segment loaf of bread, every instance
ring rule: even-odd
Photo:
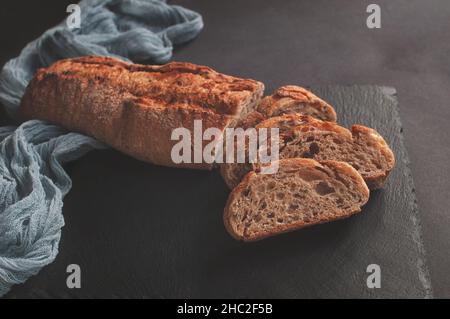
[[[351,131],[332,122],[318,120],[311,117],[299,114],[288,114],[268,119],[257,125],[255,129],[279,127],[280,146],[279,158],[312,158],[318,160],[334,160],[346,162],[353,166],[363,177],[370,189],[377,189],[382,187],[387,177],[395,164],[395,156],[381,135],[372,129],[361,125],[353,125]],[[230,188],[234,188],[246,173],[255,168],[258,164],[248,162],[243,164],[235,163],[221,165],[221,173],[225,181]]]
[[[236,239],[246,241],[252,241],[300,228],[345,218],[360,211],[362,206],[368,201],[369,191],[362,177],[353,167],[346,163],[334,161],[324,161],[320,162],[310,159],[293,158],[280,160],[278,173],[272,174],[262,174],[257,171],[252,171],[247,174],[242,181],[230,194],[224,212],[224,223],[229,233]]]
[[[264,97],[253,112],[251,112],[246,116],[242,116],[238,124],[236,125],[245,129],[247,128],[254,127],[263,120],[273,117],[285,114],[298,113],[311,116],[318,119],[335,122],[336,120],[336,113],[333,107],[326,102],[315,95],[311,92],[301,87],[292,85],[279,87],[272,95]]]
[[[170,140],[174,128],[185,127],[193,133],[194,120],[202,120],[202,130],[213,127],[223,130],[239,120],[241,116],[253,111],[262,96],[264,88],[263,84],[253,80],[237,78],[219,73],[207,67],[186,63],[175,62],[160,66],[132,64],[108,57],[83,57],[59,61],[47,68],[40,69],[30,83],[22,100],[20,111],[24,119],[42,119],[60,125],[66,128],[92,136],[116,149],[141,160],[160,165],[206,169],[211,169],[212,163],[174,163],[171,157],[172,146],[178,142]],[[205,144],[210,141],[201,141]]]

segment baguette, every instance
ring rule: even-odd
[[[372,129],[361,125],[353,125],[350,131],[334,123],[315,119],[309,116],[298,114],[288,114],[282,116],[270,118],[257,125],[255,129],[279,127],[280,140],[280,158],[312,158],[318,160],[334,160],[346,162],[353,166],[363,177],[370,189],[378,189],[382,187],[395,164],[395,156],[381,135]],[[223,164],[219,169],[226,183],[231,189],[235,187],[246,173],[255,168],[258,164],[246,163]]]
[[[193,134],[194,119],[202,120],[203,130],[213,127],[223,130],[233,124],[243,115],[252,111],[263,95],[264,86],[261,82],[233,77],[219,73],[205,66],[175,62],[160,66],[131,64],[113,58],[88,56],[79,58],[61,60],[49,67],[38,70],[28,86],[21,103],[20,112],[24,119],[38,119],[45,120],[94,137],[120,151],[141,160],[159,165],[203,169],[212,169],[212,163],[174,163],[171,158],[171,150],[176,141],[170,140],[173,129],[184,126]],[[208,141],[202,141],[204,146]]]
[[[324,161],[320,162],[310,159],[295,158],[279,160],[279,169],[277,173],[269,175],[260,174],[257,170],[249,172],[242,181],[230,194],[224,212],[224,223],[227,230],[234,238],[244,241],[253,241],[285,232],[313,225],[332,221],[348,217],[360,211],[362,206],[368,201],[369,191],[360,174],[351,166],[344,162],[330,161]]]

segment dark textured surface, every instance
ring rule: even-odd
[[[8,297],[24,296],[127,297],[248,297],[297,298],[322,297],[424,297],[430,294],[422,252],[414,195],[393,90],[370,86],[362,87],[330,87],[314,90],[321,96],[335,106],[342,124],[361,123],[376,128],[389,142],[397,158],[397,165],[384,189],[373,193],[362,213],[350,219],[311,228],[249,244],[237,243],[225,231],[222,221],[222,213],[228,192],[218,173],[169,169],[141,163],[113,151],[95,152],[72,164],[69,171],[73,179],[74,188],[66,198],[64,210],[67,226],[64,230],[59,255],[56,262],[24,285],[15,288]],[[60,270],[70,263],[80,264],[82,271],[82,289],[71,291],[65,287],[64,273]],[[374,263],[380,265],[382,272],[382,289],[371,290],[366,287],[367,266]]]
[[[272,88],[291,83],[299,83],[304,85],[343,84],[380,84],[395,87],[398,92],[400,113],[405,132],[405,143],[411,159],[411,167],[416,186],[416,193],[423,223],[424,237],[435,297],[450,297],[450,195],[450,173],[448,162],[450,155],[450,127],[448,123],[450,116],[450,42],[448,38],[450,31],[450,0],[379,0],[374,2],[381,6],[382,29],[370,30],[365,25],[367,16],[366,9],[371,0],[354,0],[340,1],[318,0],[311,1],[293,0],[181,0],[177,2],[198,11],[204,15],[205,28],[196,41],[175,55],[176,59],[206,64],[217,68],[221,71],[254,78],[262,81]]]
[[[407,149],[410,157],[424,234],[424,239],[435,297],[450,297],[450,230],[450,198],[445,190],[450,189],[448,162],[450,147],[448,120],[450,116],[450,41],[448,41],[450,8],[449,0],[378,0],[382,10],[382,29],[369,31],[365,25],[367,1],[354,0],[350,1],[250,0],[180,0],[176,2],[200,12],[204,15],[205,28],[198,39],[177,51],[173,59],[210,65],[223,72],[255,78],[268,84],[269,90],[284,84],[297,83],[305,85],[337,83],[346,84],[382,84],[396,87]],[[68,223],[75,218],[81,218],[77,225],[67,225],[63,232],[61,252],[56,263],[43,271],[53,274],[52,282],[42,280],[34,285],[35,290],[45,291],[50,295],[57,290],[46,289],[51,286],[61,287],[57,294],[63,296],[66,262],[76,262],[90,245],[76,237],[75,232],[82,236],[85,229],[95,230],[97,225],[85,225],[80,214],[98,214],[97,197],[118,197],[110,205],[102,204],[109,210],[123,201],[121,215],[128,216],[132,210],[125,203],[137,206],[140,200],[128,193],[127,187],[121,187],[121,196],[111,193],[105,194],[97,188],[99,176],[85,173],[77,177],[85,167],[92,167],[91,172],[107,170],[104,174],[114,183],[114,174],[126,174],[132,167],[138,171],[133,174],[151,181],[154,177],[150,171],[145,175],[137,167],[144,165],[111,152],[90,154],[83,163],[70,164],[71,173],[76,182],[64,209]],[[73,1],[69,0],[32,2],[17,0],[2,3],[0,14],[0,38],[2,42],[0,53],[0,65],[16,55],[26,43],[63,18],[66,6]],[[106,264],[114,281],[114,266],[98,257],[99,266]],[[66,249],[71,241],[80,242],[80,247],[74,252]],[[81,200],[89,190],[92,203]],[[109,242],[103,249],[115,250]],[[122,239],[126,233],[124,229],[117,234]],[[153,211],[151,205],[141,210]],[[143,185],[132,184],[132,190]],[[215,229],[222,231],[218,221]],[[102,214],[102,224],[108,219]],[[137,285],[129,282],[129,289]],[[146,170],[156,170],[147,165]],[[72,195],[77,199],[69,202]],[[132,165],[125,169],[124,165]]]

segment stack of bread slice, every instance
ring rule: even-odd
[[[224,213],[224,222],[229,233],[239,240],[252,241],[295,229],[348,217],[360,211],[369,198],[369,189],[373,190],[382,188],[395,163],[394,155],[383,137],[373,129],[360,125],[353,125],[350,130],[338,125],[333,107],[304,88],[293,86],[285,86],[278,89],[273,95],[263,98],[254,111],[249,113],[236,124],[245,129],[254,127],[257,131],[263,128],[279,128],[279,152],[278,171],[272,174],[262,174],[261,170],[265,164],[259,163],[257,158],[243,163],[225,163],[220,165],[220,171],[227,185],[232,189]]]

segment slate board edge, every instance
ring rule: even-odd
[[[406,185],[411,188],[410,191],[414,194],[415,200],[412,204],[412,214],[410,218],[415,226],[415,228],[412,235],[414,240],[417,245],[420,256],[417,263],[419,279],[425,290],[425,298],[433,298],[433,292],[430,273],[426,261],[426,250],[424,245],[422,227],[420,220],[419,208],[415,194],[415,186],[410,165],[410,159],[406,147],[402,122],[400,120],[399,108],[398,105],[397,92],[394,87],[383,86],[379,86],[380,89],[384,94],[392,99],[395,106],[393,111],[395,114],[394,119],[401,130],[399,136],[399,140],[401,144],[402,156],[406,168],[407,176],[406,175],[407,181]]]

